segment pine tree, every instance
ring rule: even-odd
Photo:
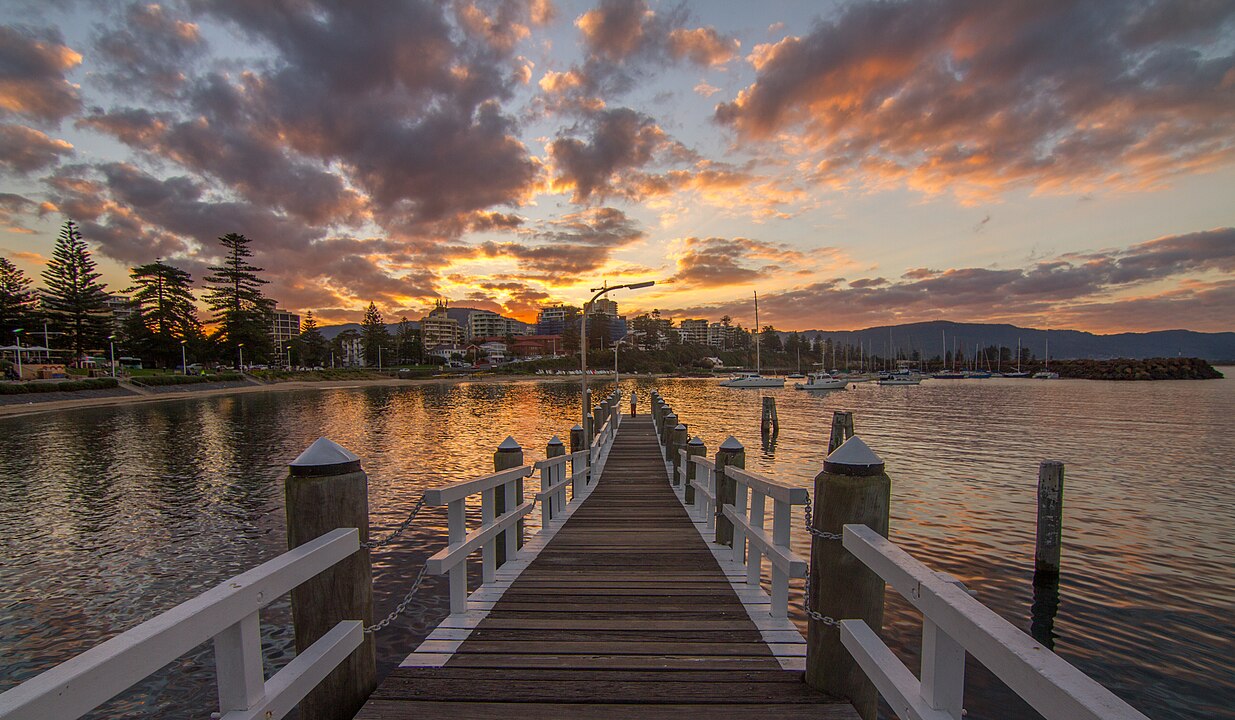
[[[420,365],[423,361],[423,350],[420,331],[412,327],[411,323],[406,316],[402,316],[396,336],[397,342],[397,348],[396,355],[400,364],[408,363]]]
[[[108,298],[88,248],[75,223],[67,219],[62,227],[53,252],[53,257],[42,274],[46,287],[43,294],[43,306],[50,319],[66,334],[74,359],[82,358],[87,350],[100,347],[113,330],[111,314],[106,304]]]
[[[173,367],[181,360],[180,342],[191,338],[201,326],[196,314],[195,299],[191,291],[192,279],[189,273],[167,264],[161,260],[132,268],[129,274],[134,284],[124,292],[131,293],[137,323],[131,323],[125,336],[130,346],[144,357],[152,358],[160,367]]]
[[[328,344],[320,331],[316,320],[313,315],[312,311],[307,311],[302,324],[301,332],[295,341],[300,359],[300,364],[307,367],[315,367],[321,365]]]
[[[0,257],[0,342],[12,343],[15,329],[28,329],[39,321],[39,301],[37,293],[30,289],[31,279],[27,277],[23,271],[6,258]]]
[[[239,362],[237,348],[243,344],[246,355],[252,362],[268,358],[273,353],[273,342],[270,336],[275,302],[263,296],[261,286],[269,282],[257,275],[264,269],[250,265],[247,259],[253,255],[248,246],[251,240],[241,234],[230,233],[218,238],[226,250],[223,265],[208,267],[213,274],[204,279],[210,286],[206,295],[207,304],[215,314],[214,319],[218,326],[213,338],[226,351],[226,355]]]
[[[387,345],[389,338],[383,318],[372,301],[366,310],[361,326],[361,334],[366,366],[376,367],[380,365],[382,359],[380,354]]]

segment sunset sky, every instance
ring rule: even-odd
[[[761,319],[782,329],[847,329],[936,318],[1112,332],[1162,329],[1235,330],[1235,3],[1225,0],[802,2],[435,2],[359,0],[190,0],[157,4],[5,0],[0,9],[0,253],[37,278],[64,218],[79,222],[112,290],[127,286],[127,268],[160,256],[202,278],[225,232],[249,235],[279,306],[318,314],[326,322],[355,321],[373,300],[389,319],[417,318],[438,298],[534,320],[536,306],[553,301],[579,302],[599,283],[657,280],[654,289],[613,293],[625,315],[655,308],[675,318],[729,316],[749,327],[752,291],[759,290]]]

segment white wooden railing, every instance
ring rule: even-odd
[[[722,512],[733,525],[733,561],[747,565],[747,585],[757,587],[761,580],[763,557],[769,560],[772,572],[770,613],[772,617],[787,617],[789,578],[805,578],[809,564],[790,550],[790,537],[792,506],[809,503],[809,494],[805,488],[795,487],[776,482],[767,477],[732,466],[727,466],[724,473],[736,483],[735,503],[723,505]],[[773,524],[770,536],[765,529],[766,499],[773,500]]]
[[[585,487],[593,482],[595,462],[588,463],[589,456],[598,460],[611,444],[617,431],[607,431],[597,435],[604,443],[593,446],[592,451],[582,450],[425,491],[425,505],[434,507],[447,506],[448,545],[428,559],[426,571],[434,575],[448,574],[451,613],[467,613],[469,595],[467,588],[467,558],[479,549],[482,553],[482,584],[494,582],[496,575],[498,542],[504,532],[505,558],[514,559],[518,551],[518,522],[532,512],[536,504],[540,503],[542,525],[562,515],[567,505],[566,488],[571,487],[571,500],[581,492],[580,482]],[[517,484],[537,470],[541,472],[541,491],[531,500],[517,505]],[[481,523],[469,533],[466,517],[467,498],[479,494],[481,501]],[[497,492],[502,492],[506,512],[496,517]],[[571,464],[569,476],[566,467],[567,461]]]
[[[358,529],[337,529],[223,583],[1,694],[0,717],[4,720],[75,720],[202,643],[213,638],[221,720],[281,719],[364,640],[362,620],[342,621],[268,680],[264,679],[259,614],[263,607],[360,549]]]
[[[681,465],[687,476],[682,479],[683,488],[688,483],[694,489],[693,496],[693,509],[699,521],[706,523],[706,527],[715,528],[716,488],[715,462],[702,456],[691,456],[685,451],[681,451],[685,457]],[[695,468],[695,479],[689,480],[688,464],[693,464]]]
[[[959,582],[944,573],[934,572],[890,541],[864,525],[844,525],[843,546],[886,581],[923,614],[922,656],[919,680],[862,620],[840,620],[841,641],[901,720],[959,720],[962,716],[966,652],[974,656],[1047,720],[1143,720],[1147,718],[1092,679],[970,596]]]

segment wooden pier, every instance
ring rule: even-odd
[[[501,593],[477,622],[448,622],[383,681],[358,716],[357,720],[505,718],[664,718],[706,713],[713,718],[857,718],[850,705],[807,688],[800,669],[784,669],[802,663],[802,636],[785,636],[784,622],[756,622],[731,583],[738,571],[723,569],[671,487],[650,416],[624,419],[595,488],[536,554],[511,581],[494,583]],[[746,595],[746,603],[767,607],[756,591]]]

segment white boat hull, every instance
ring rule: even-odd
[[[721,382],[720,385],[724,387],[737,388],[783,388],[785,383],[785,379],[769,378],[764,378],[738,378]]]
[[[794,387],[799,390],[831,390],[846,389],[848,382],[844,380],[832,380],[832,381],[809,383],[797,383]]]
[[[898,386],[921,385],[921,379],[910,379],[898,378],[896,379],[882,379],[877,382],[881,386]]]

